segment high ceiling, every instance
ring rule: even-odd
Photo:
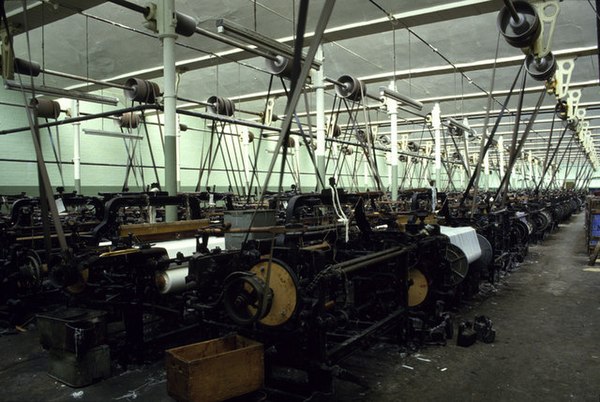
[[[367,82],[367,91],[376,95],[378,86],[386,85],[395,78],[398,91],[424,102],[424,112],[430,112],[434,102],[440,102],[442,116],[452,116],[458,120],[468,115],[470,125],[481,132],[487,107],[487,93],[492,87],[493,66],[496,58],[492,113],[498,112],[524,58],[522,51],[508,45],[499,35],[496,20],[503,3],[499,0],[467,0],[451,2],[443,0],[400,1],[396,0],[337,0],[323,42],[325,76],[336,79],[346,73]],[[54,0],[51,5],[28,1],[27,25],[34,28],[15,36],[15,50],[18,57],[35,59],[47,69],[121,83],[133,76],[151,79],[162,85],[162,48],[156,35],[144,27],[144,20],[141,14],[108,2]],[[236,99],[238,109],[259,111],[263,109],[270,78],[263,59],[196,33],[190,38],[179,37],[176,56],[180,74],[178,96],[204,101],[212,94]],[[594,137],[600,136],[600,94],[598,83],[599,74],[595,11],[588,0],[562,1],[551,48],[557,59],[576,58],[571,86],[582,90],[582,106],[587,108],[587,117]],[[213,1],[177,0],[176,7],[178,11],[196,18],[200,27],[216,32],[215,20],[224,18],[273,38],[292,44],[299,1],[261,0],[231,0]],[[525,148],[540,156],[544,155],[556,100],[552,94],[544,99],[541,113]],[[523,109],[530,112],[534,108],[544,84],[527,77]],[[411,133],[412,139],[422,136],[422,120],[402,111],[400,132]],[[324,0],[312,0],[310,6],[305,46],[309,46]],[[49,86],[76,88],[83,85],[71,80],[47,75],[39,80]],[[10,20],[21,25],[25,22],[20,1],[6,1]],[[370,120],[380,123],[380,132],[385,132],[388,118],[385,112],[372,109]],[[514,117],[508,116],[498,131],[508,139],[512,133]],[[335,92],[329,83],[327,87],[326,109],[330,109]],[[285,99],[276,100],[275,113],[284,113]],[[283,84],[276,78],[272,90],[281,96]],[[514,95],[508,106],[512,113],[517,109],[518,95]],[[309,109],[314,113],[314,99],[311,94]],[[146,6],[148,2],[133,0],[135,4]],[[256,116],[240,114],[241,118],[252,119]],[[303,104],[298,113],[307,112]],[[374,106],[378,103],[369,99],[368,104]],[[383,10],[395,17],[393,22]]]

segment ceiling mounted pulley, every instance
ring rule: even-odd
[[[151,104],[155,103],[157,99],[160,94],[160,87],[156,83],[149,81],[141,79],[135,78],[130,78],[125,82],[125,86],[130,88],[124,90],[125,96],[130,100],[144,103]]]
[[[566,101],[564,100],[558,100],[558,101],[555,107],[555,112],[558,118],[559,118],[564,121],[567,120],[568,116],[568,106]]]
[[[26,75],[35,77],[39,76],[41,71],[41,67],[39,63],[18,58],[14,58],[14,72],[21,74],[25,74]]]
[[[131,112],[130,112],[122,114],[119,118],[119,126],[122,128],[136,128],[138,127],[141,120],[141,116],[138,114]]]
[[[215,96],[210,96],[207,101],[209,104],[208,108],[212,113],[220,115],[231,116],[235,113],[235,105],[233,101],[227,98]]]
[[[357,101],[361,100],[366,94],[366,86],[363,82],[356,78],[352,76],[348,75],[344,75],[337,79],[338,84],[335,85],[335,90],[338,96],[343,98],[352,100]]]
[[[381,145],[385,146],[389,146],[391,144],[391,140],[389,135],[385,134],[380,134],[378,137],[378,141]]]
[[[407,144],[407,149],[410,151],[414,152],[418,152],[420,148],[419,144],[418,143],[413,141],[409,141]]]
[[[351,156],[353,153],[353,149],[349,146],[343,146],[340,148],[340,152],[347,156]]]
[[[195,33],[197,25],[197,21],[194,17],[184,14],[180,12],[176,12],[176,20],[177,22],[175,30],[177,34],[189,37]]]
[[[341,128],[339,125],[335,124],[335,125],[329,127],[329,135],[334,138],[339,138],[341,135]]]
[[[39,98],[35,98],[30,101],[30,106],[36,110],[37,117],[42,118],[46,118],[57,119],[61,112],[60,105],[58,102],[48,99]]]
[[[274,59],[270,59],[266,58],[265,60],[266,68],[271,74],[285,78],[291,78],[292,70],[292,64],[290,59],[281,55],[277,55]]]
[[[512,13],[510,7],[503,7],[498,14],[497,23],[500,33],[511,46],[519,48],[527,48],[532,46],[540,35],[542,28],[539,17],[535,8],[526,1],[513,1],[512,4],[518,16],[518,20],[514,18]]]
[[[552,79],[556,71],[556,60],[553,54],[550,52],[544,56],[540,58],[535,56],[532,54],[527,55],[526,60],[526,67],[527,71],[531,77],[538,81],[547,81]]]

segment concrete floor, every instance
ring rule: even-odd
[[[497,335],[494,344],[477,343],[469,348],[457,347],[453,341],[444,347],[429,347],[406,357],[395,345],[379,344],[348,359],[343,366],[362,377],[370,386],[369,390],[341,381],[336,384],[335,401],[401,401],[406,400],[429,401],[600,401],[600,272],[588,269],[585,249],[584,216],[583,212],[565,223],[541,245],[530,246],[530,255],[517,270],[503,278],[499,284],[461,310],[454,322],[484,314],[493,320]],[[75,389],[63,385],[45,375],[46,354],[39,345],[36,330],[24,334],[0,336],[0,401],[173,401],[166,395],[166,377],[161,362],[119,373],[107,380],[85,388]]]

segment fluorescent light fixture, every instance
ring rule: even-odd
[[[111,137],[115,137],[129,139],[142,140],[144,136],[118,132],[108,131],[83,128],[83,132],[88,135],[104,136]]]
[[[90,102],[115,106],[120,102],[117,98],[91,94],[79,91],[43,86],[35,86],[34,91],[36,94],[62,98],[67,98]],[[4,80],[4,87],[10,90],[21,91],[22,89],[27,92],[33,93],[31,85],[24,83],[22,88],[20,84],[12,80]]]
[[[409,97],[401,94],[386,87],[379,87],[380,92],[380,96],[387,97],[396,101],[404,105],[410,106],[420,111],[423,109],[423,103]]]
[[[294,49],[288,45],[277,41],[230,21],[224,19],[220,19],[216,21],[217,28],[217,32],[234,38],[240,40],[276,55],[284,56],[291,59],[294,57]],[[311,65],[315,68],[320,68],[321,63],[315,59]],[[303,54],[301,59],[305,60],[305,55]]]

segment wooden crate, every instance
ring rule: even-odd
[[[238,335],[224,337],[167,350],[166,355],[167,385],[168,394],[179,401],[200,402],[211,402],[221,401],[252,392],[262,388],[264,380],[264,357],[262,344]]]

